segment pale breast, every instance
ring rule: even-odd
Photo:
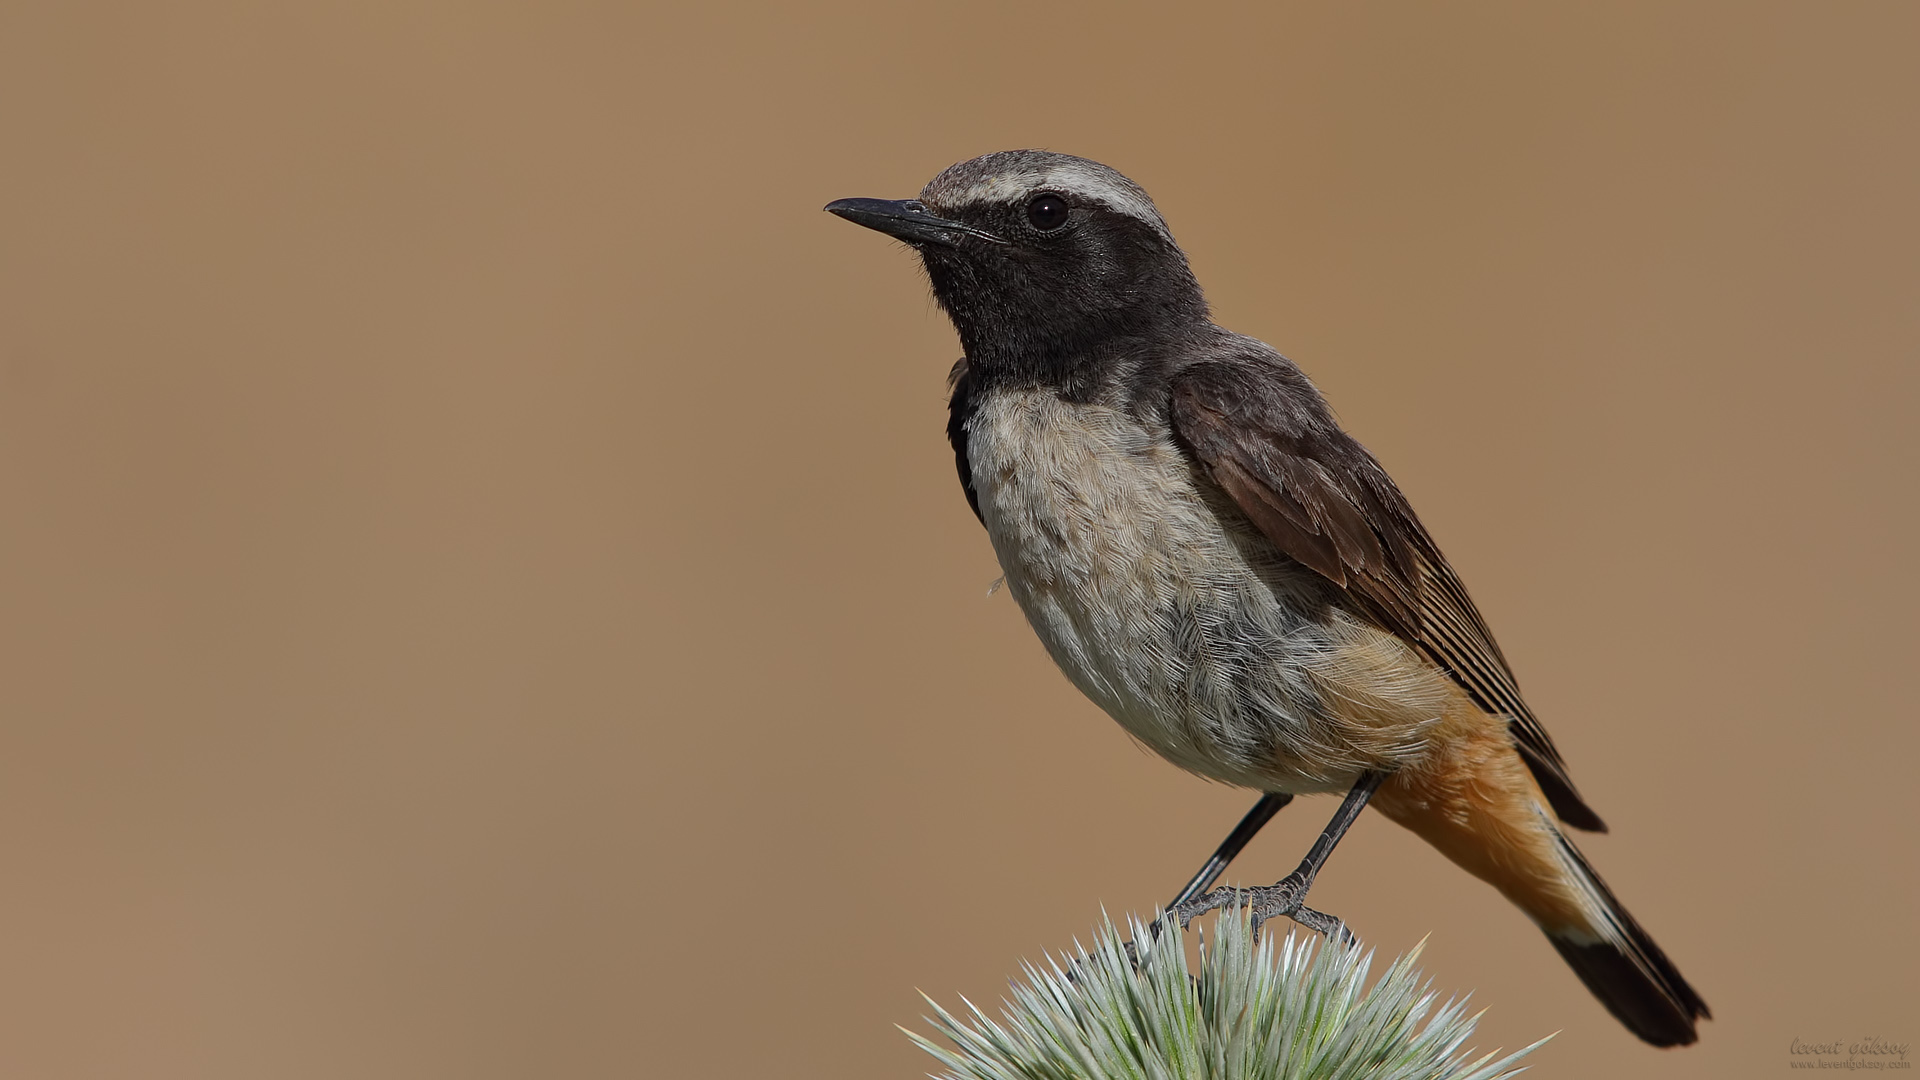
[[[1163,421],[1137,417],[1122,408],[1069,402],[1044,389],[988,391],[968,421],[967,451],[979,507],[1013,596],[1057,663],[1078,687],[1140,740],[1182,768],[1226,782],[1269,790],[1300,792],[1343,789],[1362,768],[1404,765],[1420,752],[1419,729],[1445,711],[1443,687],[1412,685],[1410,701],[1373,702],[1358,716],[1328,673],[1355,669],[1361,653],[1398,645],[1325,604],[1320,584],[1278,553],[1205,487]]]

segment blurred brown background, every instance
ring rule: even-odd
[[[1466,577],[1586,792],[1615,829],[1585,847],[1716,1010],[1698,1048],[1662,1054],[1636,1043],[1590,999],[1522,916],[1381,817],[1365,817],[1314,894],[1389,955],[1432,933],[1426,969],[1488,1007],[1482,1046],[1564,1032],[1537,1057],[1538,1076],[1746,1076],[1787,1071],[1790,1040],[1920,1039],[1915,840],[1915,388],[1920,329],[1920,23],[1911,4],[1122,6],[426,4],[6,6],[0,9],[0,948],[0,1075],[11,1077],[918,1076],[932,1066],[891,1027],[922,1014],[915,989],[994,1002],[1020,959],[1067,946],[1099,917],[1162,902],[1251,800],[1145,756],[1056,673],[1005,593],[943,443],[943,379],[958,347],[905,249],[818,211],[840,195],[906,196],[947,163],[993,149],[1040,145],[1107,160],[1154,192],[1226,323],[1295,356],[1400,480]],[[1265,882],[1288,870],[1332,808],[1316,799],[1290,809],[1234,871]]]

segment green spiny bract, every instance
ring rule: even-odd
[[[968,1001],[964,1020],[927,998],[936,1015],[928,1021],[954,1044],[950,1049],[908,1030],[907,1035],[946,1066],[943,1080],[1500,1080],[1521,1071],[1516,1063],[1545,1039],[1497,1061],[1460,1049],[1476,1026],[1463,998],[1435,1005],[1437,995],[1414,967],[1420,947],[1395,961],[1369,992],[1365,985],[1373,953],[1310,935],[1265,936],[1255,943],[1244,913],[1220,917],[1213,941],[1200,941],[1198,972],[1190,972],[1179,926],[1163,920],[1157,938],[1137,921],[1129,920],[1138,963],[1110,919],[1095,930],[1095,947],[1072,961],[1049,957],[1042,966],[1028,962],[998,1023]]]

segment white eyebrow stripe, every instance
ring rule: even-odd
[[[966,188],[951,192],[932,190],[939,185],[938,177],[922,198],[937,205],[957,206],[995,202],[1012,203],[1037,190],[1048,190],[1102,206],[1152,226],[1155,230],[1171,239],[1170,230],[1146,194],[1116,173],[1088,161],[1072,158],[1059,158],[1045,162],[1017,162],[974,179]]]

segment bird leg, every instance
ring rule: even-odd
[[[1169,912],[1179,908],[1207,890],[1260,829],[1293,799],[1292,795],[1281,793],[1266,793],[1249,811],[1182,890],[1166,907]]]
[[[1256,936],[1262,924],[1273,917],[1285,916],[1304,926],[1331,937],[1352,938],[1339,918],[1304,906],[1303,901],[1316,876],[1346,831],[1384,780],[1385,772],[1363,772],[1296,871],[1272,886],[1245,888],[1224,887],[1177,903],[1171,908],[1184,928],[1201,913],[1243,903],[1251,909],[1253,929]],[[1266,804],[1264,798],[1241,824],[1244,828]],[[1245,833],[1249,839],[1264,818]],[[1195,891],[1192,885],[1182,895]],[[1236,828],[1235,837],[1243,830]]]
[[[1293,799],[1292,795],[1284,793],[1265,793],[1246,814],[1176,897],[1165,907],[1165,911],[1176,911],[1208,889],[1259,830]],[[1150,928],[1150,935],[1157,941],[1162,925],[1157,919]],[[1134,947],[1129,941],[1127,948],[1131,957]]]

